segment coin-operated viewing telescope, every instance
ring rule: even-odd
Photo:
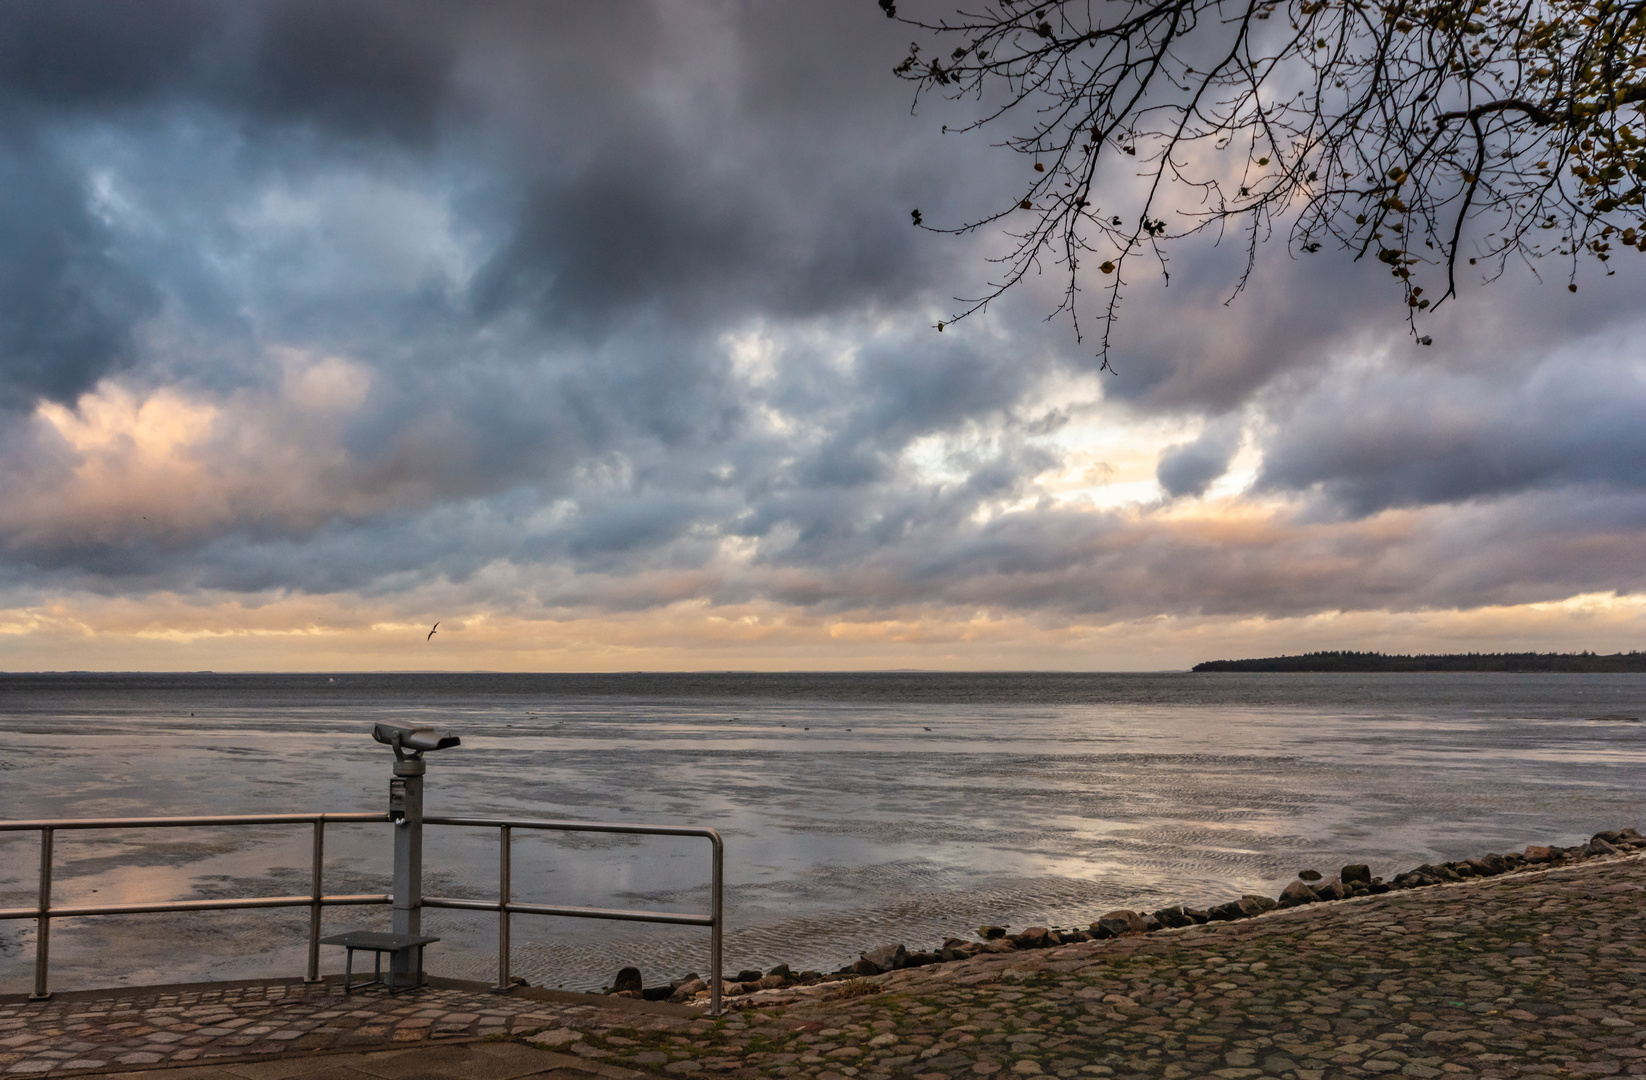
[[[394,776],[390,785],[389,816],[395,823],[393,894],[393,931],[395,935],[416,936],[421,933],[421,876],[422,848],[424,753],[460,746],[460,737],[430,728],[412,728],[378,722],[372,732],[374,740],[392,747],[395,753]],[[394,975],[420,980],[420,973],[411,970],[411,951],[405,950],[395,954],[393,960]]]
[[[391,746],[396,754],[397,766],[395,770],[397,775],[421,775],[425,770],[422,766],[422,756],[425,751],[440,750],[462,745],[459,736],[429,728],[408,728],[379,722],[373,729],[373,738],[378,742]],[[418,762],[420,767],[403,769],[398,766],[408,761]]]

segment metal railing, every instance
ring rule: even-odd
[[[510,985],[509,964],[510,918],[514,913],[711,927],[710,987],[710,1011],[714,1016],[720,1013],[723,922],[723,842],[716,829],[685,826],[660,826],[521,819],[490,819],[451,817],[424,817],[423,825],[433,825],[498,829],[500,834],[499,873],[499,900],[492,901],[424,896],[422,903],[425,908],[498,911],[498,990],[506,989]],[[512,833],[516,829],[548,831],[699,837],[711,840],[711,913],[707,916],[684,913],[639,911],[518,903],[511,897]]]
[[[49,999],[50,926],[52,919],[112,915],[293,907],[309,907],[310,917],[306,982],[319,982],[319,953],[322,909],[329,906],[392,904],[393,894],[324,895],[322,883],[325,826],[329,823],[386,823],[392,820],[386,813],[342,813],[0,821],[0,832],[40,832],[39,898],[36,907],[0,909],[0,920],[36,919],[34,1000]],[[710,828],[543,820],[428,817],[423,824],[500,829],[499,900],[424,897],[422,905],[428,908],[498,911],[498,990],[509,990],[510,919],[514,913],[711,927],[710,1013],[720,1013],[723,922],[723,840]],[[273,825],[308,824],[313,828],[311,886],[309,895],[52,906],[54,836],[57,831]],[[518,903],[511,896],[512,832],[516,829],[551,831],[702,837],[712,842],[710,915]]]

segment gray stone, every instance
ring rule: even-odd
[[[1352,890],[1336,879],[1331,879],[1314,887],[1314,891],[1321,900],[1340,900],[1352,895]]]
[[[1147,929],[1145,921],[1136,911],[1122,909],[1103,914],[1090,928],[1101,938],[1145,933]]]
[[[875,966],[877,973],[889,972],[906,966],[908,955],[906,947],[902,944],[884,946],[862,953],[862,959]]]
[[[695,978],[684,982],[675,988],[675,991],[668,1000],[677,1003],[687,1001],[695,997],[698,992],[708,989],[707,983],[702,978]]]
[[[1155,912],[1152,917],[1165,927],[1183,927],[1195,924],[1195,920],[1188,916],[1182,906],[1178,905]]]
[[[1300,880],[1289,883],[1281,894],[1278,902],[1280,907],[1292,907],[1317,902],[1320,898],[1309,885]]]

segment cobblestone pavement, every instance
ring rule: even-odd
[[[747,1000],[743,1011],[718,1021],[649,1017],[642,1023],[596,1029],[574,1020],[581,1052],[604,1051],[596,1060],[656,1072],[872,1080],[893,1077],[1074,1077],[1327,1080],[1382,1076],[1454,1080],[1523,1076],[1588,1077],[1646,1074],[1646,861],[1631,857],[1273,912],[1258,918],[1044,950],[980,956],[967,961],[891,973],[868,980],[883,992],[827,1001],[840,988],[766,992]]]
[[[1058,1077],[1328,1080],[1381,1076],[1439,1080],[1646,1075],[1646,859],[1636,856],[1280,911],[1252,919],[1042,950],[1002,953],[839,984],[769,991],[732,1000],[741,1010],[722,1018],[553,1003],[433,989],[396,998],[303,993],[300,987],[219,990],[140,999],[135,995],[0,1008],[0,1071],[49,1075],[79,1069],[291,1050],[336,1049],[488,1034],[524,1038],[585,1062],[666,1074],[706,1073],[843,1080]]]
[[[560,1003],[462,990],[428,988],[391,997],[377,989],[345,996],[338,985],[266,984],[167,990],[135,990],[96,996],[67,995],[45,1002],[0,1004],[0,1074],[48,1076],[78,1071],[149,1068],[268,1055],[400,1047],[461,1038],[505,1037],[514,1032],[536,1031],[538,1044],[555,1045],[558,1030],[581,1020],[594,1029],[625,1021],[632,1013],[602,1005]],[[584,1014],[612,1013],[604,1023]]]

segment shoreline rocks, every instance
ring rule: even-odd
[[[728,999],[766,990],[874,977],[898,970],[968,959],[979,954],[1034,950],[1072,943],[1132,936],[1211,922],[1243,920],[1276,910],[1558,866],[1604,856],[1628,855],[1646,849],[1646,838],[1633,827],[1595,833],[1588,842],[1570,847],[1528,845],[1523,852],[1495,853],[1438,864],[1423,864],[1385,880],[1372,874],[1367,864],[1347,864],[1332,878],[1306,868],[1275,897],[1248,895],[1204,909],[1175,905],[1150,913],[1121,909],[1105,913],[1086,927],[1030,926],[1016,933],[1003,926],[987,925],[977,928],[978,941],[951,937],[931,950],[911,950],[903,943],[882,945],[862,952],[857,960],[831,973],[812,971],[793,973],[785,963],[765,971],[745,970],[723,983],[723,996]],[[625,967],[609,993],[679,1003],[705,1003],[711,994],[707,982],[694,972],[661,987],[639,989],[640,972]]]

